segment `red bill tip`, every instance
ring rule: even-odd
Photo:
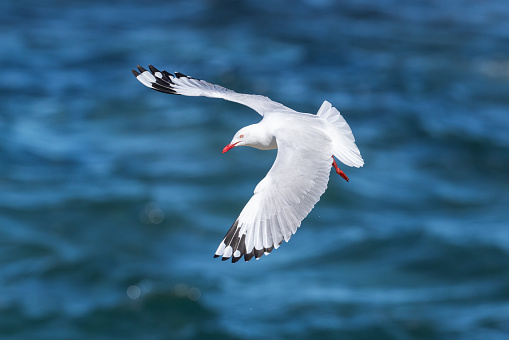
[[[222,152],[223,153],[225,153],[237,145],[240,142],[237,142],[233,144],[227,144],[229,145],[225,146]]]

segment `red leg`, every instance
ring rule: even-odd
[[[348,182],[349,182],[349,179],[343,171],[338,168],[335,158],[334,160],[334,156],[332,156],[333,160],[332,166],[335,168],[337,174],[341,176],[343,178]]]

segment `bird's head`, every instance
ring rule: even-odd
[[[260,123],[247,126],[239,130],[234,136],[231,142],[223,149],[223,153],[224,153],[237,146],[248,146],[259,149],[264,150],[276,149],[277,145],[276,141],[273,135],[267,131],[266,126]]]
[[[253,128],[252,126],[248,126],[239,130],[234,136],[231,142],[226,146],[224,148],[222,152],[224,153],[237,146],[242,146],[247,145],[249,146],[251,142],[256,142],[253,138],[253,134],[252,132]]]

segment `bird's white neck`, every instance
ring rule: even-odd
[[[277,145],[275,137],[266,127],[263,123],[263,119],[262,122],[248,126],[247,128],[249,132],[249,137],[250,137],[248,141],[246,141],[245,145],[262,150],[266,150],[277,149]]]

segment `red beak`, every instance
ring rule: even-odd
[[[222,152],[223,153],[225,153],[236,146],[239,142],[237,142],[233,144],[227,144],[229,145],[225,146]]]

